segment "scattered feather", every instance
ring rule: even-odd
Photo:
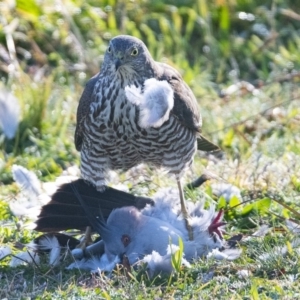
[[[39,240],[38,248],[41,250],[50,250],[49,260],[49,264],[54,266],[58,264],[59,262],[60,255],[61,251],[61,247],[57,238],[53,235],[43,235]]]
[[[212,191],[217,197],[221,197],[223,196],[226,201],[229,202],[231,198],[233,198],[235,195],[238,199],[242,200],[242,198],[241,193],[239,188],[231,184],[222,182],[220,183],[215,183],[211,184]]]
[[[220,96],[226,98],[231,96],[234,94],[245,95],[243,94],[251,93],[255,96],[259,95],[260,93],[260,92],[255,86],[248,82],[244,81],[241,81],[231,85],[225,89],[222,90]]]
[[[238,270],[237,273],[238,278],[243,279],[248,279],[246,278],[250,277],[251,273],[249,270],[244,269],[242,270]]]
[[[12,174],[14,179],[21,190],[21,194],[17,195],[14,201],[10,201],[9,205],[11,210],[15,216],[25,216],[31,220],[35,220],[40,213],[40,209],[42,205],[38,198],[42,193],[41,186],[40,182],[37,177],[34,173],[21,166],[17,165],[12,165]],[[30,227],[33,228],[34,224],[30,224]]]
[[[16,182],[22,190],[24,192],[30,196],[32,196],[37,197],[40,193],[41,195],[41,185],[39,180],[35,174],[31,171],[30,171],[23,167],[18,165],[13,165],[12,168],[13,177]]]
[[[11,250],[10,247],[6,246],[2,247],[0,247],[0,261],[6,257],[11,254]]]
[[[219,260],[234,260],[240,257],[242,250],[240,249],[226,249],[223,251],[218,250],[220,249],[213,249],[209,254],[208,252],[207,258],[213,258]]]
[[[10,264],[11,267],[16,267],[20,265],[25,265],[29,263],[30,264],[34,263],[38,265],[39,265],[40,261],[39,255],[38,255],[36,251],[31,250],[27,250],[27,251],[22,252],[14,256],[11,261]]]
[[[288,254],[289,250],[290,249],[286,246],[277,246],[273,248],[272,247],[272,251],[263,253],[262,254],[258,256],[259,260],[265,261],[271,259],[277,259],[277,257],[281,257],[280,258],[284,257]],[[294,249],[298,248],[300,245],[300,239],[295,239],[291,244],[291,248]]]
[[[0,94],[0,126],[2,129],[5,136],[9,139],[10,139],[14,138],[18,128],[20,116],[20,108],[18,100],[11,93],[1,89]]]
[[[265,225],[260,226],[258,230],[252,234],[252,237],[264,237],[271,229],[267,224],[263,224]]]
[[[158,252],[154,251],[149,255],[146,255],[141,262],[143,262],[147,264],[147,271],[149,275],[150,279],[151,278],[156,275],[161,273],[164,274],[169,274],[173,273],[174,269],[171,262],[170,255],[161,256]]]
[[[159,252],[154,251],[150,254],[145,256],[141,261],[142,262],[147,264],[147,271],[150,277],[151,278],[159,274],[170,274],[174,272],[175,271],[171,261],[171,256],[180,248],[176,245],[173,244],[168,246],[167,250],[167,254],[163,256],[158,253]],[[187,260],[182,257],[181,260],[180,265],[183,266],[190,268],[190,264]]]
[[[299,234],[300,232],[300,225],[288,219],[286,221],[287,228],[294,234]]]
[[[19,217],[21,216],[25,216],[31,220],[36,220],[40,212],[41,204],[40,204],[36,201],[32,201],[26,197],[22,196],[19,195],[16,199],[15,201],[10,201],[9,204],[10,209],[14,215]],[[26,225],[29,226],[29,224]]]
[[[103,254],[101,257],[97,256],[92,256],[92,257],[88,259],[84,258],[80,260],[76,260],[66,268],[69,269],[78,269],[87,270],[91,271],[95,273],[101,271],[108,272],[112,272],[116,265],[120,263],[121,262],[119,256],[115,256],[114,259],[108,259],[107,255]]]
[[[62,184],[71,182],[77,179],[78,167],[72,166],[65,170],[61,176],[57,177],[54,182],[49,182],[41,184],[36,175],[32,172],[21,166],[17,165],[13,165],[12,170],[13,177],[16,182],[22,191],[11,201],[9,203],[10,208],[14,215],[20,217],[25,216],[34,222],[37,218],[41,211],[41,207],[50,201],[51,197]],[[37,226],[33,223],[29,224],[26,224],[26,227],[32,229]]]

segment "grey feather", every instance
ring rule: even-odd
[[[2,129],[4,134],[8,139],[12,139],[15,135],[17,131],[19,123],[20,115],[20,108],[19,104],[18,99],[14,97],[11,93],[1,89],[0,94],[0,126]]]
[[[27,193],[27,194],[35,197],[41,194],[41,187],[40,182],[36,175],[31,171],[30,171],[23,167],[18,165],[13,165],[12,167],[12,171],[13,177],[16,182],[23,192]]]

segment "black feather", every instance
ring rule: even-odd
[[[78,229],[83,230],[87,226],[91,226],[90,222],[87,217],[87,215],[78,198],[78,194],[80,196],[94,217],[99,216],[100,212],[105,222],[112,210],[118,208],[125,206],[134,206],[140,209],[144,208],[147,204],[153,205],[154,203],[152,199],[143,197],[137,197],[131,194],[108,187],[102,192],[97,191],[95,187],[86,183],[83,179],[78,179],[78,180],[62,185],[53,195],[50,202],[42,207],[41,212],[36,223],[37,225],[35,230],[45,232],[59,231],[69,229]],[[77,197],[75,189],[78,193]]]

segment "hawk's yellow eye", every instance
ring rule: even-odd
[[[107,50],[108,53],[111,53],[111,47],[109,46]]]
[[[134,48],[131,53],[132,56],[136,56],[138,53],[138,52],[137,48]]]

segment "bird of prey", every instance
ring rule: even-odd
[[[132,36],[120,35],[111,40],[105,54],[103,63],[100,72],[88,81],[79,102],[77,113],[77,124],[75,134],[75,142],[76,148],[81,154],[81,175],[84,180],[94,185],[99,192],[105,189],[107,171],[118,169],[125,171],[141,163],[147,163],[159,167],[163,167],[176,176],[180,197],[182,212],[190,232],[191,228],[188,222],[188,214],[185,206],[183,190],[180,179],[184,171],[191,165],[197,148],[204,151],[214,151],[220,149],[207,140],[200,133],[202,122],[196,99],[193,93],[177,71],[169,65],[154,61],[144,43],[140,40]]]

